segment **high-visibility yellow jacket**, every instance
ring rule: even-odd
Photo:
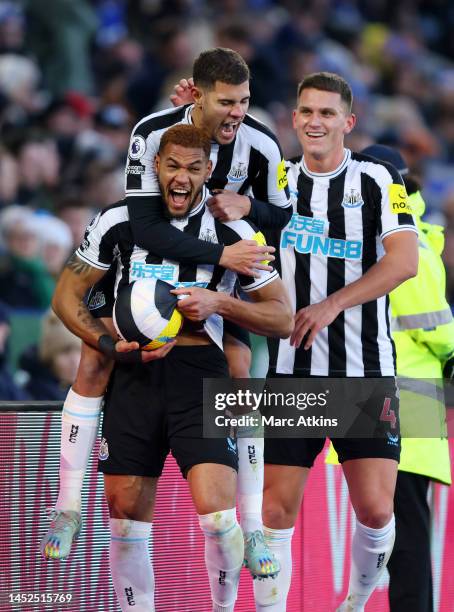
[[[447,484],[451,484],[451,474],[448,442],[444,435],[444,403],[442,373],[444,362],[454,354],[454,322],[450,307],[445,298],[445,287],[446,277],[441,255],[444,245],[443,228],[420,220],[426,208],[421,194],[417,192],[408,197],[419,229],[419,261],[418,274],[392,291],[390,295],[393,337],[396,345],[398,382],[400,391],[400,415],[402,438],[402,450],[399,470],[425,475]],[[326,461],[333,462],[335,455],[332,446]],[[406,437],[423,435],[431,437]]]

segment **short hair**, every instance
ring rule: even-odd
[[[161,154],[165,147],[170,144],[179,145],[188,148],[199,148],[203,150],[206,157],[209,159],[211,150],[211,141],[207,132],[192,125],[181,124],[177,124],[165,131],[161,138],[158,153]]]
[[[344,102],[350,112],[352,111],[353,97],[352,91],[350,86],[346,80],[337,74],[328,72],[320,72],[310,74],[307,76],[299,83],[297,91],[297,99],[299,99],[301,92],[305,89],[313,88],[321,91],[325,91],[339,93],[342,101]]]
[[[196,59],[193,66],[193,77],[195,85],[212,89],[217,81],[228,84],[235,85],[239,85],[250,80],[250,73],[249,68],[243,58],[237,52],[227,48],[218,47],[201,52]]]

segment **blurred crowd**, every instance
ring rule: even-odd
[[[400,148],[412,172],[421,178],[429,216],[446,227],[445,259],[448,270],[448,295],[454,305],[454,74],[454,4],[449,0],[373,0],[134,0],[52,0],[52,10],[47,0],[0,1],[0,293],[2,325],[24,309],[43,313],[48,309],[56,278],[68,256],[81,240],[86,225],[97,211],[123,196],[124,166],[131,127],[142,116],[169,106],[168,97],[179,79],[190,75],[193,60],[201,50],[214,46],[232,47],[244,57],[251,69],[251,112],[276,131],[286,158],[300,153],[291,122],[298,81],[309,72],[324,70],[340,73],[351,83],[355,97],[354,110],[358,117],[357,127],[346,143],[355,151],[377,141]],[[4,353],[8,342],[0,342],[0,352]],[[35,347],[35,360],[41,360],[39,348]]]

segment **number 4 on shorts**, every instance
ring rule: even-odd
[[[391,398],[385,398],[382,411],[380,417],[380,421],[390,422],[391,429],[395,429],[397,420],[395,412],[391,407]]]

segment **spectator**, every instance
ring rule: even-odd
[[[2,298],[9,306],[17,308],[24,308],[45,309],[50,305],[55,283],[40,256],[40,238],[38,226],[34,214],[29,208],[17,206],[10,206],[1,213],[0,220],[1,236],[5,252],[0,261],[0,285],[2,289]]]
[[[34,400],[64,400],[69,388],[75,379],[80,358],[81,346],[81,341],[68,330],[51,310],[45,316],[42,323],[42,334],[39,344],[31,347],[22,355],[19,362],[21,369],[29,375],[29,379],[24,388]]]
[[[7,364],[8,350],[8,338],[10,333],[9,316],[9,310],[6,305],[0,302],[0,401],[17,401],[30,399],[27,393],[16,384],[10,371]]]

